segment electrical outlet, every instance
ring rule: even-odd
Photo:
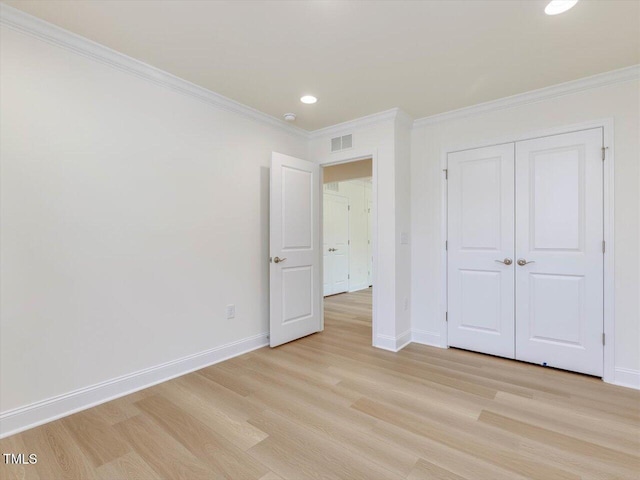
[[[227,319],[231,319],[235,318],[235,305],[233,304],[231,304],[226,306],[226,317]]]

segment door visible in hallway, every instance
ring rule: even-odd
[[[323,211],[323,231],[324,291],[325,296],[349,291],[349,201],[347,197],[333,194],[325,193]]]

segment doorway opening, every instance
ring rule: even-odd
[[[365,335],[368,342],[372,333],[373,316],[372,312],[374,221],[374,205],[373,158],[366,158],[337,164],[323,166],[322,209],[322,246],[324,322],[325,328],[340,335],[348,333]]]

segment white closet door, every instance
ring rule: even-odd
[[[323,242],[324,274],[324,296],[346,292],[349,288],[349,201],[347,197],[325,193],[324,198]]]
[[[603,166],[601,158],[602,130],[600,128],[520,142],[516,143],[516,259],[516,346],[517,359],[600,376],[603,372],[603,254],[602,250],[603,230]]]
[[[514,205],[514,143],[448,154],[448,337],[449,345],[511,358],[514,356]]]

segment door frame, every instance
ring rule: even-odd
[[[320,180],[320,195],[323,195],[323,185],[324,167],[348,163],[361,160],[372,159],[372,191],[371,195],[372,205],[372,254],[373,258],[372,273],[372,282],[373,286],[372,299],[372,346],[375,346],[378,318],[378,290],[376,289],[377,281],[378,247],[378,224],[377,220],[378,204],[377,206],[378,199],[377,195],[378,189],[378,154],[377,149],[370,149],[372,150],[358,151],[351,150],[341,154],[336,153],[334,158],[329,159],[318,162],[320,169],[319,182]],[[322,245],[323,233],[323,203],[321,200],[320,205],[320,225],[317,242]],[[321,318],[320,331],[324,331],[324,298],[322,288],[320,292],[321,298]],[[324,265],[320,257],[321,275],[323,279],[324,271]],[[322,258],[322,250],[318,253]]]
[[[615,254],[614,231],[614,167],[615,163],[614,140],[614,118],[603,119],[528,132],[521,134],[498,137],[490,141],[449,145],[442,149],[441,156],[441,258],[440,341],[439,348],[449,348],[447,314],[448,307],[447,274],[447,264],[448,200],[448,188],[446,174],[448,163],[448,154],[461,151],[521,141],[597,128],[603,128],[603,144],[605,148],[605,159],[603,167],[603,184],[604,240],[606,245],[603,264],[604,270],[604,294],[603,329],[605,337],[603,360],[603,381],[615,384],[615,299],[614,262]]]

